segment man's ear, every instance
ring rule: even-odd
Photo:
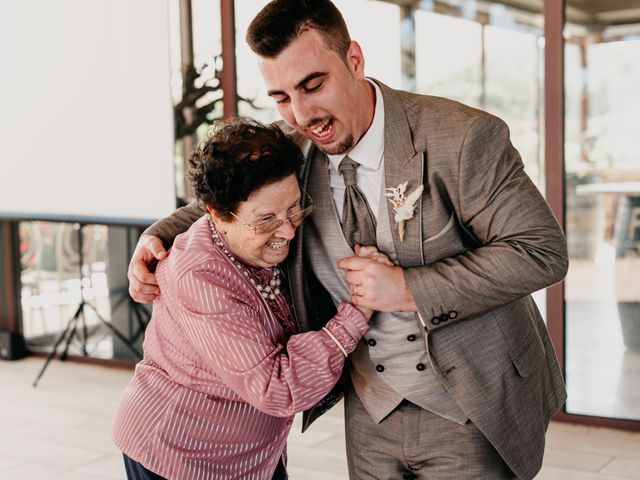
[[[361,48],[358,42],[353,39],[350,43],[347,53],[347,62],[350,68],[359,79],[364,78],[364,69],[365,65],[364,56]]]

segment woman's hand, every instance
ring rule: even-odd
[[[379,262],[389,266],[395,266],[391,261],[387,255],[381,252],[374,246],[365,246],[355,245],[355,252],[357,256],[371,258],[376,260]]]

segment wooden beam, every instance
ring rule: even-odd
[[[564,228],[564,185],[565,181],[564,166],[564,44],[563,35],[565,6],[563,0],[544,0],[545,48],[545,178],[546,198],[560,225]],[[565,339],[564,282],[547,289],[547,325],[563,371],[565,371]]]
[[[16,333],[21,331],[20,318],[19,286],[20,264],[19,239],[18,232],[18,223],[10,221],[0,221],[0,332]]]
[[[221,37],[223,66],[221,74],[221,87],[223,91],[223,114],[224,118],[228,118],[237,116],[237,101],[238,97],[237,93],[236,70],[235,33],[235,27],[234,0],[220,0],[221,18]]]

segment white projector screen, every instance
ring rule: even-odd
[[[0,2],[0,218],[54,220],[114,224],[145,224],[170,213],[176,206],[173,155],[174,142],[170,74],[168,0],[20,0]]]

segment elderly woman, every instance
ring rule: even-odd
[[[113,429],[113,440],[123,452],[128,479],[286,479],[284,464],[286,438],[295,413],[309,408],[325,396],[340,377],[346,358],[366,331],[371,312],[364,312],[347,303],[341,304],[335,317],[321,330],[298,334],[283,270],[276,266],[286,258],[297,227],[313,209],[313,202],[300,190],[295,174],[302,162],[302,152],[277,127],[237,120],[222,125],[191,159],[191,179],[196,195],[207,213],[176,239],[168,257],[159,263],[156,272],[162,295],[154,303],[153,317],[145,333],[144,358],[138,365],[120,403]]]

